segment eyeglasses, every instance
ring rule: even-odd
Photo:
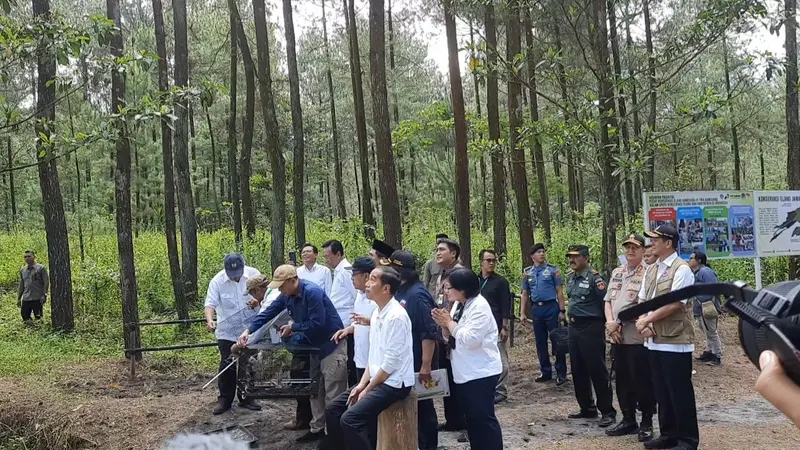
[[[483,261],[484,261],[491,264],[493,263],[497,263],[498,261],[497,259],[489,258],[487,259],[483,259]]]

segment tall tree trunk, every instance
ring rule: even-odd
[[[533,139],[533,162],[536,173],[539,195],[539,218],[545,233],[545,241],[549,247],[552,240],[551,223],[549,204],[549,198],[542,144],[538,130],[539,118],[539,110],[537,89],[536,68],[537,62],[534,49],[532,22],[529,8],[525,7],[523,12],[527,51],[527,66],[529,81],[529,91],[531,120],[536,130]]]
[[[51,323],[54,328],[66,331],[74,330],[73,296],[72,292],[70,254],[66,222],[56,160],[55,143],[49,140],[54,131],[56,88],[54,81],[56,76],[56,56],[51,46],[40,46],[37,50],[37,92],[35,133],[39,180],[42,198],[46,237],[48,251],[51,286]],[[51,16],[49,0],[33,0],[32,6],[34,18],[49,23]]]
[[[162,161],[164,178],[164,212],[167,253],[169,263],[175,306],[179,320],[185,320],[189,318],[189,305],[186,301],[177,244],[175,209],[175,185],[173,167],[172,140],[172,131],[169,120],[165,117],[161,122]],[[153,10],[155,29],[156,44],[158,56],[158,70],[159,90],[162,96],[166,95],[169,90],[168,63],[166,48],[166,35],[164,27],[162,0],[153,0]]]
[[[223,194],[218,195],[217,182],[217,152],[214,131],[212,125],[211,117],[208,109],[210,105],[204,103],[202,106],[206,118],[210,141],[211,153],[211,175],[208,179],[211,185],[211,190],[216,216],[217,227],[221,225],[222,215],[220,205],[220,198]]]
[[[115,142],[116,156],[115,191],[117,244],[119,257],[120,281],[124,344],[126,349],[140,348],[140,328],[127,325],[139,322],[137,287],[135,270],[132,228],[131,197],[131,152],[126,123],[118,118],[115,122],[117,133]],[[110,51],[112,56],[118,59],[122,57],[123,49],[119,0],[106,0],[107,16],[117,27],[110,37]],[[112,113],[117,113],[125,107],[125,72],[112,69],[111,106]],[[125,355],[137,359],[141,358],[141,353]]]
[[[392,117],[396,127],[400,124],[399,104],[397,94],[397,80],[394,37],[393,15],[392,8],[392,0],[388,0],[387,18],[389,59],[390,69],[390,74],[392,82],[390,88],[392,99]],[[401,206],[401,213],[405,216],[408,212],[408,192],[406,180],[406,161],[407,157],[398,149],[396,162],[397,166],[399,181],[399,191]]]
[[[568,143],[565,145],[567,164],[567,178],[568,192],[570,211],[575,212],[580,211],[579,205],[578,186],[578,181],[576,173],[576,168],[572,145]],[[557,77],[562,100],[565,105],[569,105],[569,100],[567,86],[565,69],[563,64],[559,58],[557,65]],[[563,50],[559,26],[554,23],[554,30],[556,51],[563,59]],[[569,118],[565,115],[564,121],[568,122]]]
[[[533,227],[529,199],[527,177],[525,166],[525,150],[521,143],[518,129],[522,126],[523,112],[519,102],[522,95],[521,83],[513,76],[508,79],[509,145],[510,159],[514,192],[516,197],[521,252],[523,265],[525,265],[526,256],[534,242]],[[507,25],[507,61],[514,61],[521,51],[520,14],[520,0],[510,0]]]
[[[798,77],[797,54],[797,39],[796,0],[785,0],[785,25],[786,29],[785,38],[786,60],[786,106],[787,128],[787,177],[789,189],[800,190],[800,150],[800,121],[798,117]],[[795,279],[800,277],[800,258],[793,256],[790,260],[789,279]]]
[[[352,147],[354,178],[357,196],[358,212],[359,216],[362,216],[362,211],[361,194],[359,178],[358,153],[356,146],[356,142],[354,139],[352,142]]]
[[[239,163],[240,190],[243,225],[248,238],[252,239],[255,235],[255,224],[250,187],[251,167],[251,159],[254,129],[255,111],[255,66],[249,44],[244,29],[237,5],[235,0],[229,0],[229,8],[235,13],[237,41],[242,58],[245,71],[246,91],[245,116],[243,126],[243,143]]]
[[[386,50],[385,45],[384,0],[370,0],[369,17],[371,87],[376,154],[380,179],[381,203],[384,231],[384,239],[387,243],[395,248],[402,248],[402,224],[398,199],[397,182],[389,118],[386,80],[385,57]]]
[[[589,34],[592,38],[593,53],[598,83],[598,105],[600,137],[600,145],[599,158],[601,173],[601,205],[603,220],[603,264],[606,275],[610,275],[611,270],[617,265],[616,232],[617,225],[615,209],[617,205],[618,193],[614,172],[614,155],[619,145],[617,134],[610,135],[609,130],[616,129],[618,124],[614,106],[614,100],[615,96],[611,63],[608,48],[607,17],[606,0],[592,0],[589,28]]]
[[[189,305],[196,305],[198,296],[197,281],[197,226],[195,214],[189,163],[189,146],[188,125],[189,103],[188,99],[177,101],[174,141],[174,163],[176,174],[175,179],[176,183],[179,213],[181,225],[182,275],[186,300]],[[188,46],[186,8],[186,0],[173,0],[173,4],[175,55],[175,86],[179,89],[184,89],[188,87]]]
[[[444,15],[449,61],[449,74],[454,121],[455,137],[455,211],[459,240],[461,247],[461,261],[464,266],[471,268],[471,228],[469,176],[468,144],[466,116],[461,75],[459,66],[460,62],[456,32],[455,13],[453,0],[444,0]]]
[[[722,42],[723,48],[724,69],[726,88],[726,93],[730,116],[732,144],[732,149],[734,162],[733,183],[735,190],[741,190],[741,164],[737,129],[735,121],[733,105],[731,101],[732,93],[730,78],[730,73],[727,42],[726,38],[723,34]]]
[[[269,33],[266,20],[266,9],[264,0],[253,0],[258,61],[259,85],[260,89],[262,114],[266,131],[266,144],[271,167],[274,205],[271,216],[271,265],[273,269],[284,263],[285,256],[286,188],[285,162],[279,143],[280,138],[272,89],[269,48]]]
[[[507,229],[506,214],[505,175],[503,162],[504,158],[503,147],[500,142],[499,90],[496,64],[498,47],[495,12],[493,3],[489,2],[484,7],[484,23],[487,52],[487,62],[489,70],[487,74],[486,83],[487,98],[486,102],[489,139],[492,144],[490,156],[491,160],[492,182],[493,230],[493,241],[494,249],[501,255],[505,255],[507,250],[506,227]]]
[[[201,167],[198,166],[196,156],[196,132],[194,116],[194,108],[190,102],[188,107],[189,133],[189,142],[191,153],[190,171],[191,175],[191,183],[193,187],[194,203],[199,208],[202,204],[200,194],[201,183],[199,181],[199,175],[201,172]],[[205,179],[205,186],[206,200],[207,200],[210,187],[210,179],[208,175],[208,168],[202,168],[202,173]]]
[[[353,91],[354,111],[356,126],[356,135],[358,143],[361,175],[362,209],[362,221],[365,227],[365,234],[368,239],[375,238],[376,221],[373,213],[372,200],[372,193],[370,184],[369,157],[364,99],[359,44],[357,30],[357,24],[354,5],[354,0],[343,0],[347,28],[349,40],[349,48],[351,80]]]
[[[607,10],[609,25],[609,35],[613,60],[614,80],[617,87],[617,98],[619,122],[622,138],[622,146],[627,154],[627,161],[632,161],[634,156],[631,147],[630,137],[627,119],[627,107],[621,65],[621,57],[620,53],[616,14],[616,0],[608,0],[607,5]],[[634,174],[629,170],[620,174],[624,180],[626,211],[629,217],[633,217],[636,210],[634,201],[633,184]]]
[[[707,131],[706,136],[707,159],[708,177],[709,181],[711,190],[716,190],[717,187],[716,172],[714,165],[714,147],[711,140],[710,133]]]
[[[632,57],[628,67],[628,78],[631,88],[631,101],[633,125],[633,135],[635,141],[640,142],[641,125],[639,115],[638,107],[637,84],[633,59]],[[636,199],[634,205],[637,212],[642,205],[642,174],[640,173],[632,177],[633,191],[633,195]],[[628,9],[628,5],[626,2],[625,9],[626,50],[630,53],[634,48],[630,30],[631,16]],[[634,149],[631,153],[631,157],[635,160],[639,160],[639,152]]]
[[[232,206],[234,235],[237,251],[243,251],[241,204],[240,206],[237,160],[237,134],[236,121],[237,117],[238,73],[237,27],[236,0],[228,0],[231,32],[230,65],[229,109],[228,128],[228,180]]]
[[[648,135],[647,144],[645,148],[648,160],[647,169],[647,176],[645,186],[648,191],[653,191],[655,187],[655,163],[656,155],[654,143],[649,142],[651,137],[655,135],[656,127],[656,95],[657,91],[656,82],[655,53],[654,53],[651,27],[652,23],[649,6],[651,0],[643,0],[643,6],[646,41],[646,48],[648,55],[648,81],[649,91],[648,95],[649,101],[648,130]]]
[[[487,195],[486,182],[486,166],[485,155],[481,154],[479,158],[479,167],[481,182],[481,230],[485,232],[488,228]],[[475,93],[476,111],[479,121],[482,117],[480,93],[480,86],[477,72],[473,70],[473,84]],[[471,46],[470,57],[475,59],[475,51],[474,30],[472,21],[471,19],[469,24],[470,30],[470,44]],[[479,139],[483,140],[483,133],[479,132]]]
[[[336,211],[339,218],[344,220],[347,216],[345,205],[345,201],[343,184],[342,165],[340,156],[340,152],[337,121],[336,117],[335,94],[333,86],[330,54],[327,31],[327,23],[325,11],[325,6],[326,0],[322,0],[322,15],[323,35],[326,59],[326,76],[328,85],[331,123],[332,140],[334,155],[334,170],[336,197]],[[302,246],[302,243],[297,244]]]
[[[8,171],[9,188],[11,212],[11,218],[10,218],[12,225],[15,225],[17,216],[16,193],[14,178],[14,173],[13,169]],[[11,169],[13,166],[13,158],[11,140],[11,136],[7,136],[7,155],[8,169]]]
[[[304,129],[300,93],[300,89],[297,60],[292,4],[291,0],[283,0],[283,11],[290,90],[292,123],[293,129],[293,179],[294,211],[295,239],[295,248],[299,249],[306,242],[305,233],[305,217],[304,184],[303,179],[305,171],[305,162]]]

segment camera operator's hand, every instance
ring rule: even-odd
[[[792,421],[796,426],[800,427],[800,386],[796,385],[786,374],[778,359],[777,355],[771,351],[764,351],[760,356],[759,363],[761,372],[756,382],[755,389],[766,399],[771,403]]]

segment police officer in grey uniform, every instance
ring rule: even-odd
[[[571,369],[576,398],[581,410],[567,417],[576,419],[597,417],[598,411],[603,415],[597,425],[604,428],[616,423],[616,411],[613,406],[606,365],[604,299],[606,291],[606,284],[600,274],[589,265],[589,248],[584,245],[573,245],[568,248],[567,257],[569,258],[571,271],[568,275],[567,282],[569,305],[569,346]],[[597,397],[596,406],[592,394],[592,385]]]

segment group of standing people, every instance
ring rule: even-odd
[[[507,281],[495,272],[497,254],[491,250],[481,251],[481,276],[459,265],[460,248],[457,242],[439,235],[435,256],[425,264],[421,280],[413,254],[392,248],[382,241],[375,241],[369,257],[357,257],[352,264],[345,258],[342,242],[332,240],[322,244],[325,265],[318,264],[318,248],[308,243],[301,248],[302,266],[286,265],[276,268],[271,281],[246,264],[240,254],[226,255],[223,269],[211,280],[205,305],[206,325],[217,334],[221,358],[220,371],[226,368],[231,345],[247,346],[249,337],[286,309],[292,321],[278,332],[285,341],[300,339],[318,350],[321,368],[320,393],[313,399],[299,397],[295,418],[284,426],[288,429],[309,430],[297,442],[319,441],[319,449],[375,449],[377,441],[377,417],[383,410],[406,397],[418,378],[425,382],[437,368],[447,368],[452,392],[445,405],[447,422],[439,426],[432,399],[418,401],[418,430],[420,450],[437,449],[439,430],[467,430],[463,439],[476,449],[502,449],[502,433],[494,412],[494,404],[506,398],[507,355],[504,343],[508,335],[512,297]],[[219,400],[212,413],[221,414],[231,408],[236,396],[235,368],[229,368],[219,378]],[[239,398],[239,406],[257,411],[261,408],[253,399]]]

